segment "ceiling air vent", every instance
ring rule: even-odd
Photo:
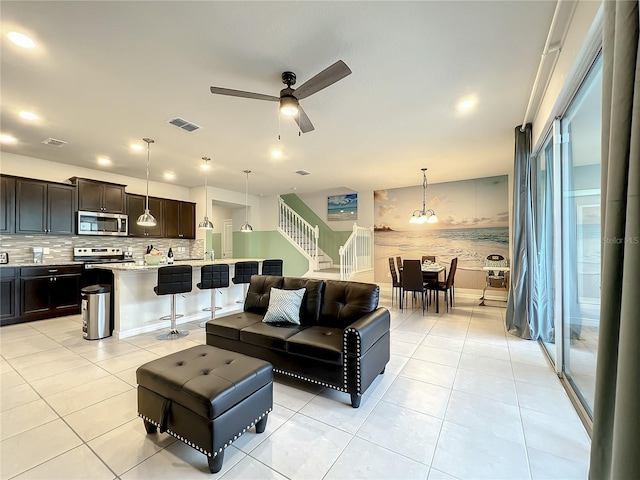
[[[60,140],[52,138],[48,138],[44,140],[41,143],[52,146],[60,147],[66,144],[67,144],[67,142]]]
[[[296,173],[302,176],[310,175],[312,173],[305,170],[299,170],[294,173]]]
[[[196,130],[201,128],[201,127],[193,123],[189,122],[182,118],[178,117],[169,120],[169,123],[189,132],[192,132]]]

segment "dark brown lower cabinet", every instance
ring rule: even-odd
[[[80,313],[81,300],[80,295],[82,266],[48,266],[46,267],[22,267],[20,275],[20,322]]]
[[[0,325],[7,325],[19,322],[19,268],[4,267],[0,269]]]

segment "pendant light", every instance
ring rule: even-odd
[[[250,170],[243,170],[246,175],[246,184],[245,207],[245,224],[241,227],[240,231],[246,233],[252,232],[253,230],[252,226],[248,223],[248,181]]]
[[[149,172],[150,150],[150,144],[155,142],[154,140],[149,138],[142,138],[147,144],[147,153],[146,176],[146,200],[144,213],[139,216],[137,220],[137,224],[141,226],[150,227],[156,226],[157,222],[155,218],[150,212],[149,207]]]
[[[426,191],[428,186],[427,181],[426,172],[427,168],[422,168],[423,176],[423,197],[422,210],[415,210],[410,218],[409,223],[419,224],[426,223],[437,223],[438,221],[437,217],[433,209],[426,209]]]
[[[208,187],[207,183],[208,163],[211,159],[208,157],[201,157],[204,162],[203,168],[205,169],[205,213],[204,218],[198,225],[198,229],[209,230],[213,230],[214,227],[211,221],[209,221],[207,213],[208,213],[208,198],[207,191]]]

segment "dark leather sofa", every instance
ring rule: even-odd
[[[378,307],[379,289],[377,285],[357,282],[255,275],[251,279],[244,305],[244,311],[208,321],[206,325],[206,344],[263,359],[271,363],[275,372],[288,375],[350,394],[353,408],[359,407],[362,395],[378,375],[383,373],[390,356],[390,313],[385,307]],[[300,309],[300,325],[279,326],[262,322],[269,304],[271,287],[287,290],[306,289]]]

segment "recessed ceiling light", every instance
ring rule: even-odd
[[[142,145],[138,144],[132,144],[131,143],[130,148],[134,150],[139,151],[143,150],[144,147]]]
[[[112,163],[110,159],[105,157],[101,157],[97,159],[98,164],[105,166],[109,165]]]
[[[200,165],[200,168],[204,170],[208,170],[210,167],[208,163],[209,162],[205,163],[204,163]]]
[[[21,111],[19,114],[20,117],[26,120],[33,121],[37,120],[40,118],[35,113],[27,111]]]
[[[281,158],[283,154],[281,150],[277,150],[277,149],[271,151],[271,157],[275,159]]]
[[[471,96],[463,98],[458,102],[457,107],[458,111],[462,112],[466,112],[470,111],[473,107],[475,107],[477,103],[477,99],[475,97]]]
[[[175,173],[173,172],[165,172],[164,174],[164,178],[167,180],[171,180],[175,179]]]
[[[9,32],[7,35],[10,40],[15,44],[23,48],[27,48],[31,49],[36,47],[36,43],[30,38],[24,34],[17,32]]]
[[[0,134],[0,143],[9,144],[13,144],[17,143],[17,139],[12,135],[8,134]]]

